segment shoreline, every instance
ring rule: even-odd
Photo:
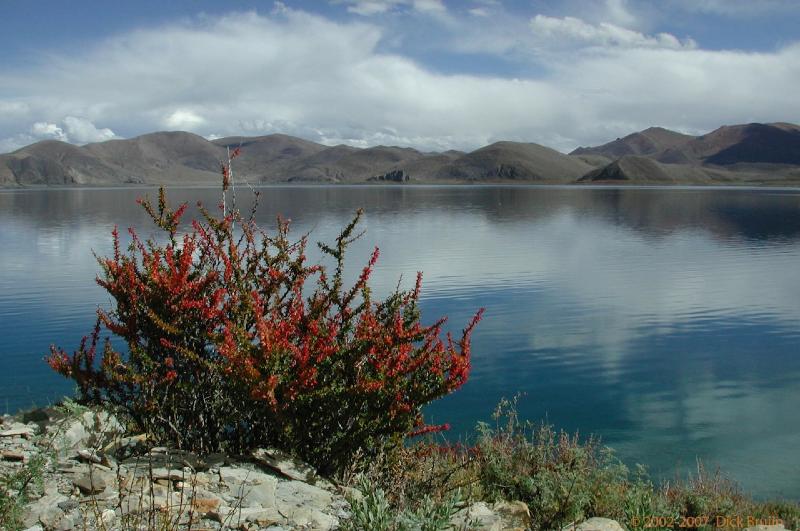
[[[546,184],[535,182],[522,182],[510,180],[493,182],[484,181],[446,182],[380,183],[363,182],[343,183],[317,182],[301,183],[285,182],[238,185],[244,189],[297,188],[398,188],[415,189],[438,188],[511,188],[608,190],[623,189],[684,190],[757,190],[800,191],[800,182],[763,183],[757,184],[705,183],[701,184],[683,183],[666,184],[662,183],[646,183],[626,184],[617,182],[597,183],[590,184],[575,182],[552,183]],[[0,193],[6,192],[84,190],[156,190],[162,186],[166,189],[219,189],[218,183],[168,183],[166,184],[117,184],[111,185],[93,184],[0,186]]]
[[[381,486],[367,482],[340,481],[318,475],[312,467],[277,449],[259,449],[248,455],[212,454],[205,456],[158,445],[144,434],[134,434],[104,409],[89,409],[70,401],[58,406],[29,410],[22,414],[0,417],[0,479],[17,475],[28,479],[21,495],[5,503],[0,495],[0,525],[32,531],[86,529],[188,528],[266,530],[304,529],[308,530],[365,529],[364,512],[387,511],[389,506],[374,505],[376,496],[383,497]],[[697,514],[636,513],[624,522],[628,529],[669,528],[735,529],[749,531],[781,531],[795,529],[800,521],[800,506],[793,501],[775,500],[748,503],[746,495],[734,495],[741,505]],[[519,500],[485,497],[460,499],[451,504],[446,515],[451,529],[466,528],[485,531],[515,531],[538,528],[536,507]],[[626,531],[618,517],[619,507],[598,508],[567,524],[556,527],[562,531]],[[616,488],[610,477],[601,488]],[[700,496],[709,486],[694,486]],[[3,512],[11,502],[13,511]],[[6,484],[0,480],[0,494]]]

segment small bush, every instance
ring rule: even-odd
[[[479,450],[479,478],[486,495],[491,499],[521,500],[528,504],[532,519],[545,529],[560,528],[567,523],[584,518],[592,506],[597,504],[599,496],[606,495],[605,489],[625,473],[624,467],[593,439],[581,444],[577,435],[572,436],[564,432],[557,432],[547,425],[536,426],[520,422],[516,415],[516,402],[502,401],[495,413],[497,428],[484,424],[480,425],[477,446]]]
[[[381,487],[363,478],[359,485],[363,498],[348,497],[352,512],[350,518],[344,522],[343,527],[344,531],[443,531],[452,529],[451,520],[458,510],[459,497],[457,493],[443,500],[438,501],[426,494],[419,499],[413,508],[399,510],[391,504],[386,492]]]
[[[132,243],[124,253],[116,228],[113,233],[114,255],[98,259],[103,272],[97,282],[111,294],[115,304],[111,310],[100,310],[94,331],[71,356],[53,346],[48,362],[58,372],[77,381],[82,401],[114,407],[159,441],[203,453],[218,451],[241,452],[267,445],[288,450],[328,473],[342,470],[356,452],[374,453],[411,433],[446,428],[425,426],[420,409],[426,404],[461,387],[470,370],[470,335],[481,314],[477,313],[458,340],[442,337],[443,319],[423,327],[418,305],[421,275],[412,291],[396,291],[384,300],[374,301],[368,283],[379,254],[377,247],[353,286],[345,286],[343,270],[347,246],[355,239],[361,211],[331,244],[319,244],[322,253],[335,263],[332,272],[321,265],[306,264],[307,237],[290,242],[288,222],[280,221],[275,234],[268,234],[234,208],[228,213],[223,198],[222,215],[215,216],[201,206],[202,221],[194,221],[188,233],[178,236],[179,223],[187,205],[172,211],[161,189],[157,207],[146,200],[140,202],[166,237],[167,244],[141,240],[131,229]],[[99,349],[100,332],[103,328],[123,338],[129,349],[125,355],[115,350],[108,339]],[[223,167],[225,192],[230,166]]]

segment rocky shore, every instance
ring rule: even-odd
[[[363,497],[358,490],[319,477],[312,468],[278,451],[263,449],[246,456],[211,455],[201,458],[190,453],[150,444],[145,435],[129,434],[115,418],[107,413],[79,410],[70,412],[47,408],[19,415],[0,417],[0,477],[20,477],[30,495],[5,501],[16,504],[15,522],[5,524],[10,529],[44,530],[101,529],[154,529],[329,530],[346,527],[351,513],[351,503]],[[531,525],[529,509],[523,502],[478,503],[461,506],[451,519],[451,528],[500,531],[529,529]],[[623,529],[615,520],[593,518],[564,528],[579,531],[619,531]],[[751,530],[783,531],[782,525],[747,528]]]

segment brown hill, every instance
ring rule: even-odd
[[[693,139],[694,137],[659,127],[652,127],[642,131],[634,133],[597,147],[579,147],[569,154],[574,155],[602,155],[613,160],[628,155],[655,155],[668,149],[680,146]]]
[[[229,149],[241,148],[241,155],[237,159],[235,169],[237,175],[259,182],[281,180],[285,180],[284,175],[300,160],[314,156],[328,148],[324,145],[291,136],[278,134],[256,137],[228,137],[212,141],[214,145]],[[223,157],[227,156],[223,148]]]
[[[720,173],[694,166],[684,165],[663,164],[647,157],[631,155],[626,155],[603,167],[593,170],[577,180],[584,183],[653,184],[709,184],[713,182],[721,182],[730,180]]]
[[[700,164],[708,164],[725,166],[745,163],[800,164],[800,127],[784,123],[764,124],[752,123],[747,125],[724,126],[708,134],[694,138],[682,145],[666,150],[657,156],[658,160],[665,162],[679,161]]]
[[[290,181],[313,180],[318,180],[321,175],[327,180],[334,180],[338,182],[358,182],[365,181],[371,177],[384,174],[399,166],[419,160],[425,156],[415,149],[383,146],[379,146],[363,149],[347,148],[343,146],[329,148],[337,153],[320,152],[318,157],[301,161],[288,176]]]
[[[476,150],[441,166],[432,177],[443,180],[475,181],[492,180],[508,180],[566,182],[572,181],[583,175],[592,169],[591,165],[580,159],[537,144],[501,141]]]
[[[581,177],[580,182],[631,183],[673,183],[692,184],[715,183],[759,185],[764,184],[778,184],[793,185],[800,181],[800,127],[789,123],[751,124],[724,126],[708,134],[696,137],[660,130],[656,139],[652,128],[595,148],[580,148],[572,153],[582,157],[604,155],[608,156],[625,151],[641,151],[640,156],[627,154]]]
[[[726,126],[700,137],[692,137],[661,128],[651,128],[597,147],[579,148],[569,155],[533,143],[497,142],[471,152],[424,153],[411,148],[380,146],[362,149],[342,145],[330,147],[290,136],[277,134],[257,137],[231,137],[210,141],[188,132],[159,132],[123,140],[113,140],[80,147],[57,141],[43,141],[0,156],[0,186],[96,184],[107,185],[132,183],[209,184],[217,181],[220,165],[226,158],[226,147],[243,147],[235,166],[235,177],[252,183],[289,182],[366,182],[370,181],[417,182],[488,182],[509,181],[550,183],[585,182],[644,183],[689,183],[792,184],[800,182],[800,127],[785,123]]]
[[[84,150],[126,175],[129,180],[140,182],[209,182],[215,179],[224,156],[224,149],[209,142],[201,136],[186,132],[158,132],[123,140],[113,140],[85,145]]]
[[[84,148],[63,142],[52,140],[47,140],[30,145],[12,153],[0,156],[0,181],[5,185],[59,185],[82,184],[113,184],[125,182],[127,177],[123,171],[94,156]]]

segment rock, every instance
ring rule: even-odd
[[[142,447],[148,438],[146,434],[139,434],[139,435],[117,438],[113,440],[103,447],[103,452],[107,454],[112,453],[116,453],[121,450],[125,450],[123,453],[127,455],[131,454],[136,449]]]
[[[282,515],[274,508],[242,508],[233,510],[227,514],[232,518],[233,523],[252,522],[262,526],[268,526],[274,524],[286,523],[286,518]]]
[[[82,449],[77,450],[77,455],[80,461],[99,464],[103,461],[100,455],[94,450]]]
[[[502,518],[488,507],[486,503],[482,502],[477,502],[457,512],[451,520],[451,524],[457,529],[467,528],[479,531],[503,531]]]
[[[66,513],[70,511],[79,507],[79,503],[74,500],[67,500],[56,504],[60,509]]]
[[[26,460],[26,454],[20,451],[14,450],[4,450],[2,453],[2,458],[7,461],[11,461],[20,462]]]
[[[44,529],[40,524],[36,524],[24,530],[25,531],[44,531]]]
[[[363,500],[364,496],[362,492],[358,489],[353,487],[344,486],[340,486],[339,490],[343,496],[358,502]]]
[[[73,480],[73,484],[80,489],[83,494],[97,494],[104,491],[107,485],[106,481],[97,473],[90,474],[86,473],[79,476]]]
[[[136,493],[134,494],[126,495],[121,498],[119,506],[122,516],[135,515],[147,511],[151,507],[152,501],[149,495],[141,493]]]
[[[160,468],[153,468],[150,474],[152,478],[156,480],[181,481],[187,479],[191,475],[191,471],[180,470],[163,468],[159,467]]]
[[[328,491],[316,486],[293,480],[279,483],[276,490],[276,505],[278,510],[290,520],[290,524],[297,526],[310,526],[315,529],[330,529],[338,525],[338,520],[334,517],[323,512],[331,505],[334,496]]]
[[[744,531],[787,531],[785,527],[781,522],[776,524],[766,525],[757,525],[745,528]]]
[[[374,182],[379,181],[404,182],[410,181],[410,176],[403,171],[404,170],[396,170],[390,171],[384,174],[373,176],[366,180]]]
[[[4,431],[0,431],[0,437],[22,437],[28,439],[35,435],[35,431],[33,428],[23,425],[23,427],[13,427]]]
[[[124,434],[124,428],[114,416],[105,412],[86,411],[76,419],[67,420],[59,424],[59,428],[63,429],[62,448],[66,450],[75,450],[79,448],[101,448],[114,438]]]
[[[65,512],[57,506],[50,506],[39,514],[39,520],[46,529],[65,528],[70,529],[73,527],[70,520],[66,519],[66,526],[62,526],[62,520],[65,520]]]
[[[238,500],[242,507],[275,507],[276,487],[279,481],[276,477],[252,470],[233,467],[221,467],[219,471],[220,479],[230,490],[231,496]]]
[[[106,528],[113,525],[116,519],[116,514],[114,510],[110,509],[107,509],[102,512],[101,516],[101,520],[106,527]]]
[[[503,529],[517,529],[522,530],[529,529],[532,525],[530,511],[529,507],[523,502],[519,501],[501,502],[496,503],[492,506],[492,510],[502,518],[503,522]]]
[[[324,508],[330,505],[333,500],[333,495],[328,491],[316,486],[297,481],[286,481],[278,483],[276,494],[279,509],[283,512],[292,506],[303,505]]]
[[[625,531],[623,527],[616,521],[611,519],[598,517],[593,517],[577,525],[573,524],[564,527],[561,531]]]
[[[191,501],[193,509],[199,514],[204,515],[217,511],[222,504],[222,500],[212,493],[202,490],[195,491]]]
[[[63,516],[64,512],[57,505],[69,499],[67,497],[59,494],[49,494],[40,498],[25,508],[25,512],[23,520],[24,524],[29,527],[41,523],[47,526],[46,522],[41,520],[41,516],[45,515],[45,520],[49,522],[53,520],[57,517]]]
[[[314,468],[282,451],[273,449],[257,449],[252,454],[254,459],[259,463],[266,466],[285,477],[289,479],[305,482],[311,484],[315,484],[321,480]]]

